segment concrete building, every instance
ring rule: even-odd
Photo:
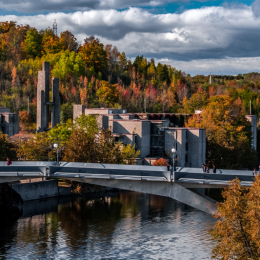
[[[19,114],[17,113],[12,113],[10,112],[10,108],[2,107],[0,107],[0,131],[3,133],[8,135],[9,137],[19,133]]]
[[[82,105],[74,105],[73,110],[73,117],[74,119],[82,114],[88,115],[93,114],[97,115],[98,124],[100,129],[110,129],[114,137],[115,141],[119,141],[124,145],[130,144],[135,146],[137,150],[140,150],[140,158],[143,159],[143,163],[152,163],[156,158],[171,156],[171,149],[174,148],[176,149],[175,157],[177,166],[183,167],[187,166],[192,167],[201,167],[202,163],[205,163],[206,149],[206,130],[204,129],[187,128],[183,127],[185,120],[192,115],[184,114],[162,113],[164,114],[129,113],[124,109],[116,109],[104,108],[94,109],[86,108]]]
[[[252,139],[251,144],[253,148],[257,151],[257,116],[253,115],[247,115],[245,116],[247,120],[251,123],[251,135]]]
[[[51,113],[51,127],[53,127],[60,123],[60,108],[59,85],[59,78],[52,78],[52,99],[50,102],[49,95],[49,85],[50,67],[49,62],[43,62],[42,67],[42,71],[38,72],[37,98],[37,131],[41,132],[49,130],[49,106],[53,107],[52,108]]]

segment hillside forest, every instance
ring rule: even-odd
[[[232,162],[232,167],[251,166],[258,162],[258,155],[250,148],[251,138],[250,125],[244,116],[249,113],[251,100],[251,113],[260,116],[260,74],[256,72],[235,76],[213,75],[211,85],[208,76],[200,75],[192,77],[184,72],[172,66],[160,63],[155,63],[155,59],[148,59],[140,55],[133,59],[127,59],[125,52],[120,52],[116,46],[102,44],[99,39],[92,36],[85,38],[81,45],[71,31],[65,31],[56,36],[51,28],[39,31],[29,25],[19,25],[13,21],[0,23],[0,106],[10,107],[11,111],[20,113],[20,120],[22,128],[35,131],[36,107],[37,72],[41,69],[42,61],[49,61],[51,69],[50,77],[60,78],[61,114],[61,123],[65,123],[68,119],[72,118],[72,104],[83,104],[88,108],[101,107],[119,107],[126,108],[128,112],[177,113],[184,113],[193,114],[196,109],[204,109],[200,116],[194,115],[186,122],[186,127],[202,127],[207,129],[207,159],[210,165],[216,161],[222,166],[223,159],[226,155]],[[27,113],[29,99],[29,114]]]

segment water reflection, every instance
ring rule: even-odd
[[[206,259],[210,254],[213,244],[207,231],[214,225],[215,219],[204,213],[167,198],[134,193],[121,193],[110,197],[90,199],[83,198],[72,201],[61,201],[57,199],[27,203],[24,204],[24,215],[15,224],[1,229],[0,238],[0,259],[6,259],[132,259]]]

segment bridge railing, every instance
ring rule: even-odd
[[[89,168],[77,167],[67,167],[49,166],[49,173],[51,177],[55,177],[54,176],[62,178],[89,178],[108,178],[113,179],[118,178],[122,179],[127,178],[138,178],[144,180],[147,178],[150,180],[157,179],[164,181],[170,181],[170,171],[143,170],[139,170],[115,169],[95,168],[87,167]]]
[[[46,176],[47,172],[46,166],[13,166],[9,165],[11,166],[0,166],[0,177],[3,176],[34,176],[32,177],[40,176],[38,177]]]
[[[180,172],[174,172],[173,179],[174,181],[178,181],[181,179],[195,179],[210,180],[229,181],[230,181],[236,178],[236,177],[241,181],[247,181],[251,182],[254,181],[254,175],[242,175],[226,174],[222,174],[204,173],[198,173]]]

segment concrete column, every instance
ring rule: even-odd
[[[252,142],[251,144],[253,149],[257,150],[257,116],[253,115],[246,115],[245,117],[251,124],[251,131]]]
[[[59,79],[57,78],[53,78],[52,81],[52,103],[53,101],[52,110],[52,114],[51,123],[52,127],[55,127],[59,122],[60,124],[60,105],[59,88]]]
[[[39,71],[38,74],[37,96],[37,131],[46,131],[48,128],[48,107],[45,103],[49,102],[49,68],[50,67],[49,62],[43,62],[42,69],[42,71]]]

